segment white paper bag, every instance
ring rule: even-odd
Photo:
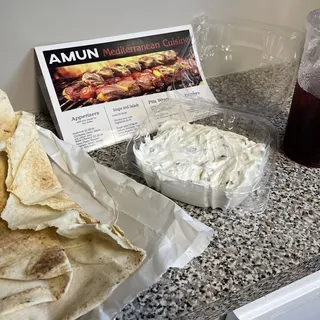
[[[83,320],[108,320],[114,318],[125,305],[137,297],[139,293],[147,289],[160,279],[161,275],[170,267],[182,268],[193,258],[201,254],[208,246],[213,234],[213,230],[202,223],[193,219],[182,209],[172,201],[164,196],[116,171],[98,164],[84,151],[78,147],[65,142],[58,139],[51,131],[38,127],[39,134],[41,142],[51,160],[54,171],[62,185],[71,198],[78,203],[87,213],[105,223],[113,224],[116,220],[120,228],[124,231],[127,238],[136,245],[146,250],[147,256],[141,268],[116,289],[112,294],[102,305],[81,318]]]

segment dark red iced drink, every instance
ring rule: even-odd
[[[305,45],[299,70],[298,79],[295,89],[284,139],[284,150],[287,156],[298,163],[311,167],[320,167],[320,9],[316,9],[308,14],[306,27],[307,31]]]
[[[301,164],[312,167],[320,167],[320,99],[302,89],[297,82],[295,89],[287,125],[284,141],[284,150],[287,156],[293,160]]]

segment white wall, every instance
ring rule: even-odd
[[[33,47],[40,45],[102,37],[189,23],[197,14],[205,13],[215,17],[238,17],[301,28],[306,15],[310,10],[320,6],[320,0],[133,0],[90,0],[0,0],[0,42],[1,46],[0,75],[0,87],[7,92],[16,110],[38,110],[45,106],[36,82]]]

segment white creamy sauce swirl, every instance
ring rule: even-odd
[[[267,153],[266,146],[261,143],[256,143],[241,135],[228,131],[219,130],[215,127],[206,126],[198,124],[191,124],[187,122],[176,120],[171,120],[164,123],[152,140],[150,136],[145,137],[145,143],[141,143],[139,149],[134,148],[134,153],[142,166],[147,167],[156,173],[160,180],[166,180],[177,179],[191,182],[205,186],[218,187],[222,187],[229,191],[239,188],[251,187],[259,181],[262,176]]]

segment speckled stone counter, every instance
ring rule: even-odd
[[[194,259],[183,269],[170,269],[163,276],[159,282],[143,293],[123,309],[116,320],[169,319],[215,319],[224,314],[320,269],[320,170],[306,168],[292,162],[280,152],[278,155],[274,181],[267,210],[263,215],[257,216],[237,210],[226,212],[219,210],[205,209],[179,203],[191,216],[214,228],[215,234],[207,250],[199,257]],[[91,156],[99,163],[110,166],[119,147],[115,146],[92,152]],[[282,136],[287,118],[288,108],[283,108],[280,114],[272,120]],[[54,129],[48,115],[40,114],[37,118],[37,123],[43,127]]]

